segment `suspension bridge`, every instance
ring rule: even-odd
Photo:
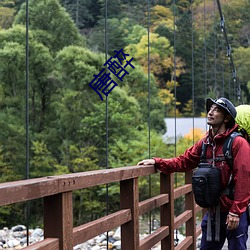
[[[72,250],[76,245],[87,241],[99,235],[119,227],[121,228],[121,250],[147,250],[153,248],[156,244],[160,244],[162,250],[173,249],[179,250],[190,249],[197,249],[197,240],[201,234],[201,228],[198,220],[206,211],[196,204],[193,197],[191,181],[192,173],[185,173],[184,180],[184,185],[176,187],[175,174],[166,175],[157,172],[154,166],[127,166],[110,169],[108,160],[109,154],[109,125],[108,116],[109,108],[108,97],[106,101],[106,169],[37,178],[29,178],[29,142],[30,138],[29,119],[29,49],[29,17],[28,0],[26,0],[26,179],[17,181],[0,183],[0,206],[22,203],[27,203],[27,217],[29,216],[28,203],[37,199],[42,199],[43,209],[44,240],[28,246],[22,249],[29,250]],[[97,219],[81,225],[74,227],[74,214],[73,191],[103,186],[107,186],[107,214]],[[226,23],[219,0],[216,0],[218,11],[220,16],[219,25],[225,41],[234,87],[233,96],[238,102],[242,104],[241,88],[235,65],[231,46],[228,37]],[[150,213],[156,209],[159,210],[160,218],[159,227],[149,233],[147,237],[140,239],[139,235],[140,229],[140,217]],[[147,1],[148,11],[148,83],[148,157],[151,158],[151,117],[150,60],[150,1]],[[144,177],[148,178],[149,193],[151,194],[151,176],[155,176],[160,184],[160,189],[158,194],[145,200],[140,200],[139,185],[139,178]],[[120,210],[109,214],[108,186],[113,183],[119,183]],[[195,89],[194,74],[194,35],[192,32],[192,86],[193,114],[194,112]],[[177,95],[176,75],[177,61],[176,51],[174,47],[174,66],[172,78],[174,83],[174,94]],[[184,211],[175,216],[175,202],[179,197],[183,198]],[[176,245],[176,230],[181,227],[185,228],[184,239]],[[107,62],[108,49],[107,32],[109,23],[105,22],[105,54]],[[204,40],[204,68],[206,67],[206,40]],[[175,137],[172,143],[176,143],[176,114],[175,112],[174,125]],[[174,28],[175,30],[175,8],[176,4],[173,0],[174,18]],[[204,82],[206,91],[206,69],[204,69]],[[107,0],[104,6],[107,21]],[[173,44],[175,48],[176,39],[174,30]],[[223,250],[228,248],[226,242]],[[204,0],[204,11],[206,2]]]

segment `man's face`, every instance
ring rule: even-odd
[[[207,124],[215,128],[218,127],[222,126],[221,125],[224,121],[225,117],[224,110],[222,108],[215,104],[213,104],[210,109],[208,113],[207,114]]]

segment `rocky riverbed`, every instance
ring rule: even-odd
[[[23,225],[18,225],[8,229],[10,228],[5,227],[1,230],[0,231],[0,249],[10,249],[8,250],[15,249],[21,249],[27,246],[27,231],[25,226]],[[43,238],[43,230],[39,228],[35,228],[37,229],[30,229],[29,232],[29,242],[32,243],[38,242],[42,240]]]
[[[108,249],[117,250],[121,249],[121,237],[120,228],[113,231],[109,231],[107,237],[107,234],[102,234],[82,244],[80,244],[74,247],[74,250],[101,250]],[[0,249],[6,249],[10,250],[21,249],[27,246],[27,228],[23,225],[18,225],[11,228],[10,229],[6,227],[0,230]],[[29,229],[29,245],[40,241],[44,239],[43,229],[39,228],[34,229]],[[161,250],[160,243],[151,249],[154,250]],[[141,239],[147,236],[147,234],[139,235]],[[180,242],[183,238],[183,236],[179,235]]]

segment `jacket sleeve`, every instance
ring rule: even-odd
[[[232,148],[233,160],[234,158],[233,165],[233,176],[235,185],[234,190],[234,200],[229,211],[235,213],[240,215],[241,214],[245,211],[250,200],[250,146],[248,142],[243,138],[239,136],[238,135],[233,142]]]
[[[197,167],[200,161],[201,150],[202,144],[202,140],[200,140],[194,145],[188,149],[181,155],[177,157],[168,159],[165,159],[154,157],[155,163],[156,168],[158,169],[162,172],[166,174],[167,174],[175,172],[184,172],[189,171]]]

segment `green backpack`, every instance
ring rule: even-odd
[[[240,105],[236,107],[237,114],[235,120],[236,122],[239,126],[239,132],[241,132],[244,137],[250,142],[249,140],[250,136],[250,105]]]

